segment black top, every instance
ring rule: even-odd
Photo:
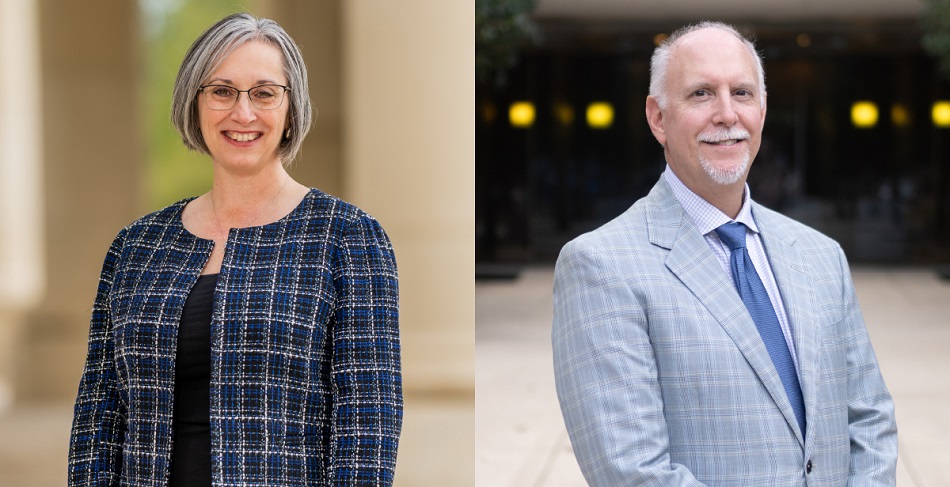
[[[174,436],[171,460],[170,487],[211,487],[211,458],[209,413],[210,409],[210,378],[211,344],[210,328],[213,308],[213,298],[218,274],[200,275],[185,302],[179,327],[175,376],[173,423]]]

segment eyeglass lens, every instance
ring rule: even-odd
[[[249,90],[241,90],[225,85],[209,85],[202,88],[202,92],[206,95],[205,97],[208,108],[215,110],[228,110],[234,106],[241,93],[246,92],[251,103],[257,109],[269,110],[278,108],[282,103],[285,91],[284,87],[277,85],[263,85],[252,88]]]

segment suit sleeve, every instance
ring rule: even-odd
[[[650,342],[648,314],[637,291],[636,276],[622,273],[605,252],[590,250],[575,240],[564,247],[558,260],[555,272],[554,293],[553,345],[556,388],[562,412],[577,460],[588,483],[595,487],[648,486],[702,486],[685,466],[671,462],[668,450],[669,442],[654,352]]]
[[[398,285],[395,258],[390,240],[376,220],[364,215],[350,223],[344,234],[334,280],[338,295],[334,314],[332,376],[335,391],[332,418],[332,433],[329,464],[329,486],[387,486],[392,484],[403,411],[398,320]]]
[[[884,383],[855,295],[852,279],[844,254],[839,250],[839,258],[843,279],[843,292],[842,301],[846,318],[844,322],[851,339],[852,346],[848,350],[847,359],[848,381],[848,417],[850,441],[850,451],[849,486],[892,486],[896,484],[897,432],[893,401]]]
[[[98,286],[97,294],[93,305],[88,344],[88,351],[75,405],[69,448],[68,483],[70,487],[89,486],[118,486],[122,468],[122,452],[126,423],[126,408],[119,395],[112,333],[112,321],[109,302],[115,269],[124,240],[124,230],[116,238],[107,253]]]

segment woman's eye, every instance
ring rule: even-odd
[[[254,97],[260,99],[266,99],[271,98],[275,96],[273,92],[266,90],[259,90],[254,93]]]
[[[224,98],[230,98],[234,96],[234,90],[222,87],[217,87],[210,93],[214,96]]]

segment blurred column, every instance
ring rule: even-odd
[[[0,194],[0,412],[12,401],[15,367],[14,355],[24,312],[36,303],[42,290],[44,272],[42,232],[40,222],[42,207],[40,188],[41,167],[40,126],[40,93],[38,7],[36,0],[0,0],[0,77],[5,83],[0,92]]]
[[[316,111],[314,123],[304,143],[301,154],[290,170],[294,177],[303,184],[311,186],[333,195],[343,197],[342,124],[342,77],[341,0],[256,0],[249,10],[256,15],[274,19],[290,34],[301,49],[308,69],[310,95]]]
[[[408,2],[349,1],[344,4],[344,158],[345,195],[381,220],[395,243],[400,272],[407,375],[414,380],[406,386],[424,391],[471,390],[474,386],[474,109],[474,16],[472,3],[419,0]]]
[[[399,267],[407,429],[404,435],[397,478],[398,485],[473,485],[474,455],[474,3],[470,1],[418,0],[395,2],[350,0],[342,3],[343,101],[343,177],[345,197],[377,217],[393,240]],[[448,398],[456,398],[454,417]]]
[[[39,216],[45,241],[42,251],[43,266],[39,270],[46,287],[40,302],[27,317],[18,351],[18,393],[28,399],[68,399],[75,396],[85,354],[91,306],[105,252],[116,233],[137,215],[138,171],[143,158],[138,111],[138,2],[45,0],[39,2],[41,91],[42,199]],[[5,84],[20,78],[4,76]]]
[[[253,13],[274,18],[295,38],[307,60],[312,99],[319,113],[294,172],[301,181],[342,197],[373,214],[384,225],[396,248],[401,284],[401,315],[407,388],[414,392],[471,393],[474,383],[474,283],[474,9],[472,3],[418,0],[390,5],[377,2],[342,2],[338,0],[258,0]]]
[[[259,0],[251,6],[255,14],[276,19],[297,41],[307,61],[311,95],[319,114],[293,173],[300,181],[339,196],[365,209],[382,223],[394,243],[400,275],[403,364],[406,413],[396,477],[396,486],[474,485],[474,5],[472,1],[414,0],[403,2],[320,0]]]

